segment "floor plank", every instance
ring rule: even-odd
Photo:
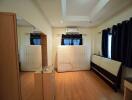
[[[55,73],[55,100],[123,100],[123,95],[122,97],[121,93],[115,92],[101,79],[94,73],[90,71],[78,71],[76,72],[71,72],[59,73]],[[22,100],[34,100],[34,73],[30,72],[22,72],[20,78],[21,76],[21,86],[22,96]]]
[[[94,73],[90,71],[80,71],[76,72],[72,72],[60,73],[56,73],[55,77],[56,79],[56,97],[55,95],[56,100],[123,100],[123,96],[119,93],[114,92],[107,84]]]

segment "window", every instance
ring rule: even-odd
[[[109,34],[108,37],[108,58],[111,58],[111,51],[112,39],[112,34]]]
[[[64,33],[62,36],[61,45],[82,45],[82,34],[68,34],[64,35]]]
[[[79,45],[80,43],[80,39],[74,39],[73,41],[73,45]]]
[[[64,39],[64,45],[72,45],[72,39]]]
[[[31,33],[30,36],[30,45],[41,45],[41,37],[39,33]]]

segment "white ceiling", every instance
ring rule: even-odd
[[[132,0],[36,0],[35,2],[38,7],[43,14],[44,15],[46,16],[50,24],[54,27],[64,27],[71,26],[88,27],[93,27],[98,25],[110,18],[114,15],[118,13],[123,9],[131,5],[132,5]]]
[[[66,11],[66,15],[71,16],[89,16],[90,12],[91,14],[91,9],[94,9],[95,5],[97,5],[97,4],[99,0],[66,0],[68,1],[64,0],[62,0],[62,5],[64,3],[65,6],[66,5],[66,8],[65,7]],[[66,1],[66,4],[65,3],[63,2]],[[88,10],[83,10],[86,9]]]
[[[34,26],[28,22],[23,18],[17,15],[17,19],[16,17],[17,21],[17,26],[22,27],[32,27],[33,28],[33,32],[41,33],[41,31]]]
[[[26,20],[19,16],[17,16],[17,26],[22,26],[29,27],[33,27],[33,25],[32,25],[26,21]]]

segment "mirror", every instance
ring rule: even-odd
[[[37,29],[37,28],[26,21],[26,20],[19,16],[17,16],[17,29],[18,43],[19,59],[20,78],[21,88],[21,92],[22,100],[35,100],[36,93],[35,88],[35,80],[34,76],[36,72],[37,71],[41,69],[42,69],[42,51],[41,40],[41,36],[46,35],[40,35],[43,33]]]
[[[39,30],[34,26],[29,23],[21,17],[17,16],[17,30],[18,42],[19,60],[20,78],[21,88],[21,92],[22,100],[52,100],[54,99],[55,91],[55,78],[54,67],[52,66],[47,66],[47,36]]]

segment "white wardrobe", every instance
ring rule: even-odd
[[[87,50],[85,46],[58,46],[57,55],[57,71],[60,72],[70,71],[85,70],[89,70],[90,68],[88,60],[88,56],[89,58]]]

